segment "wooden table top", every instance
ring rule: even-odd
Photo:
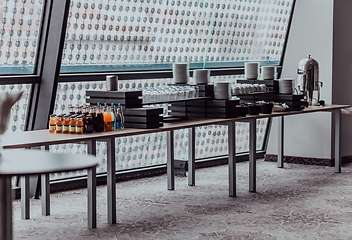
[[[300,111],[278,112],[274,112],[271,114],[249,115],[245,117],[229,118],[225,119],[211,118],[201,119],[203,118],[197,118],[164,123],[162,127],[151,129],[138,129],[126,128],[121,131],[109,131],[97,133],[85,134],[80,135],[72,134],[61,134],[49,133],[47,129],[41,130],[12,133],[4,134],[1,139],[1,143],[5,149],[16,148],[21,148],[42,146],[46,145],[61,144],[76,142],[82,142],[92,140],[101,140],[109,138],[124,137],[159,132],[174,130],[210,125],[217,125],[226,124],[235,121],[247,121],[251,119],[256,119],[274,117],[293,115],[315,112],[329,111],[351,107],[348,105],[327,105],[323,107],[317,106],[312,106]]]
[[[1,152],[0,163],[0,176],[26,175],[30,175],[50,173],[72,171],[85,169],[98,166],[98,159],[91,155],[82,155],[72,154],[55,153],[51,153],[47,151],[35,150],[4,150]]]

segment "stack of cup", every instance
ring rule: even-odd
[[[263,80],[274,80],[275,78],[275,67],[271,66],[264,66],[260,69],[262,69],[262,76]]]
[[[214,95],[215,99],[229,99],[231,95],[231,91],[229,87],[229,82],[217,82],[215,86],[215,93]]]
[[[189,77],[189,65],[186,63],[176,63],[174,64],[173,65],[173,75],[174,83],[177,84],[187,84]]]
[[[117,91],[118,89],[118,79],[116,75],[107,75],[106,78],[106,87],[107,91]]]
[[[210,75],[210,71],[206,69],[197,69],[199,70],[194,70],[193,75],[194,78],[197,85],[204,85],[208,84],[209,79]]]
[[[282,94],[286,94],[291,95],[293,91],[293,79],[291,78],[287,78],[283,79],[280,79],[279,82],[279,93]]]
[[[259,63],[255,62],[249,62],[245,63],[245,75],[246,79],[251,80],[256,80],[258,77],[258,71]]]

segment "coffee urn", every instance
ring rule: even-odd
[[[306,101],[308,101],[309,106],[318,104],[320,100],[320,87],[322,86],[322,82],[319,81],[319,66],[317,61],[309,56],[308,54],[307,58],[302,59],[299,63],[297,73],[298,73],[297,84],[296,86],[299,93],[304,95],[305,102]]]

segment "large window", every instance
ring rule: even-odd
[[[266,65],[278,65],[281,58],[293,0],[194,0],[99,0],[72,0],[68,22],[64,52],[62,59],[62,72],[89,72],[162,69],[171,69],[171,62],[188,62],[192,68],[211,67],[228,67],[243,66],[243,61],[259,61]]]
[[[127,80],[119,81],[119,88],[139,89],[150,86],[157,86],[171,83],[170,75],[157,74],[151,79],[143,79],[143,73],[147,71],[170,73],[173,62],[188,62],[191,69],[206,68],[213,70],[210,82],[229,81],[235,83],[237,78],[242,76],[216,73],[217,69],[224,68],[235,69],[236,74],[240,74],[245,62],[252,61],[259,62],[263,65],[280,65],[285,43],[294,0],[71,0],[69,8],[65,37],[58,38],[55,46],[60,46],[59,42],[64,38],[61,60],[61,73],[57,87],[54,109],[56,113],[67,112],[70,105],[85,104],[85,91],[95,89],[105,90],[104,73],[142,72],[132,80],[130,74]],[[31,96],[36,97],[41,90],[36,85],[42,77],[40,72],[51,72],[41,68],[36,72],[37,57],[48,49],[59,54],[60,49],[46,48],[39,44],[49,44],[45,40],[57,19],[51,19],[50,15],[60,19],[60,14],[44,14],[44,7],[57,6],[64,8],[65,4],[59,0],[0,0],[0,77],[2,82],[0,92],[12,92],[25,91],[25,95],[13,109],[8,132],[25,131],[28,107],[34,117],[35,103],[49,99],[39,99],[32,101]],[[118,139],[116,141],[116,168],[120,170],[163,164],[166,162],[166,141],[165,132]],[[204,126],[196,129],[196,159],[227,155],[227,126]],[[188,145],[187,130],[175,131],[175,159],[187,159]],[[236,153],[248,152],[248,123],[236,123]],[[86,146],[79,144],[51,145],[51,151],[62,152],[86,153]],[[257,120],[257,150],[263,149],[267,123],[267,119]],[[99,172],[106,172],[106,144],[98,143],[97,154],[101,161]],[[29,81],[24,75],[36,74]],[[81,175],[81,171],[66,176]],[[52,11],[66,12],[53,7]],[[59,76],[49,76],[55,81]],[[49,62],[55,61],[54,53]],[[43,32],[45,36],[40,36],[43,24]],[[52,178],[63,178],[59,174]]]
[[[36,56],[39,43],[39,36],[42,16],[43,0],[24,0],[20,1],[16,0],[2,0],[0,3],[0,16],[1,20],[0,27],[0,75],[17,74],[33,74],[36,61]]]

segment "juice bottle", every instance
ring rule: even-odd
[[[75,111],[74,106],[70,106],[69,109],[69,115],[71,115],[75,114]]]
[[[124,129],[124,123],[125,123],[123,110],[123,106],[120,104],[122,103],[118,103],[118,112],[120,120],[119,128],[122,130]]]
[[[80,106],[76,106],[76,114],[81,115],[82,113],[82,107]]]
[[[63,128],[62,132],[63,134],[67,134],[69,133],[70,119],[70,115],[66,114],[68,115],[64,115],[63,118]]]
[[[98,107],[96,108],[95,121],[95,127],[96,125],[95,131],[98,132],[103,132],[104,130],[104,120],[103,115],[101,111],[100,107]]]
[[[57,115],[54,114],[50,115],[49,126],[49,133],[54,133],[56,130],[56,116]]]
[[[93,131],[95,131],[96,127],[95,112],[94,106],[93,108],[92,105],[89,109],[89,113],[92,117],[93,125]]]
[[[56,128],[55,132],[58,133],[62,133],[63,125],[62,116],[64,115],[58,115],[56,118]]]
[[[70,116],[69,129],[69,133],[71,134],[75,134],[76,132],[76,119],[77,115],[75,114],[74,114]]]
[[[115,107],[114,103],[112,103],[110,109],[111,116],[112,120],[111,123],[111,127],[113,131],[118,129],[115,128],[115,123],[116,119],[115,114]]]
[[[84,123],[83,118],[84,116],[82,115],[80,115],[76,117],[76,125],[75,130],[76,134],[83,134],[84,130]]]
[[[86,120],[84,124],[84,128],[86,133],[92,133],[94,130],[94,126],[93,115],[90,113],[89,113],[86,118]]]
[[[109,110],[109,106],[108,108],[107,103],[105,103],[104,116],[103,115],[104,123],[104,131],[110,131],[112,130],[111,125],[112,118],[111,117],[111,112]]]

